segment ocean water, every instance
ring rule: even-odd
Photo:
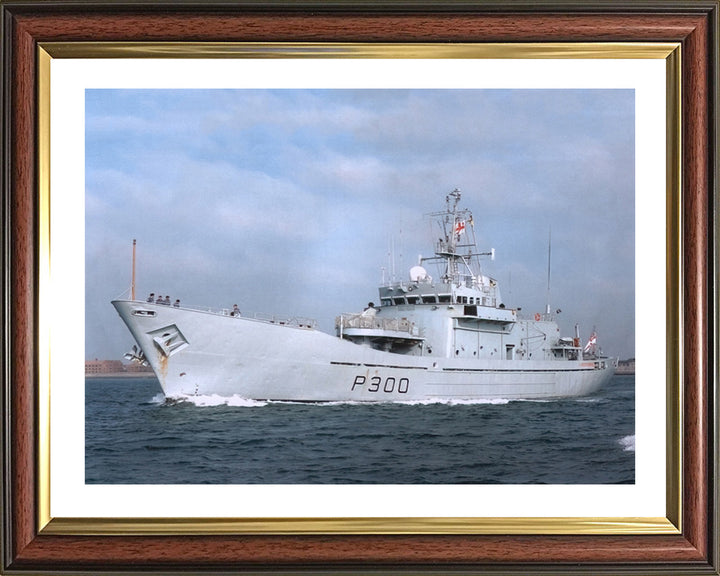
[[[155,378],[86,378],[85,434],[86,439],[86,484],[558,484],[600,484],[635,483],[635,447],[634,376],[616,375],[605,389],[585,398],[548,401],[502,401],[462,403],[366,404],[341,403],[317,404],[258,402],[237,398],[199,397],[180,402],[166,402]]]

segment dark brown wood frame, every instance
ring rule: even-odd
[[[717,327],[716,250],[718,0],[535,2],[354,3],[336,2],[310,4],[227,1],[188,2],[69,0],[8,0],[1,3],[2,31],[2,309],[3,501],[1,570],[9,574],[70,571],[284,572],[481,573],[656,573],[719,574],[716,331]],[[37,534],[37,285],[38,231],[36,97],[38,44],[42,42],[134,41],[357,42],[572,42],[581,41],[680,42],[682,46],[682,293],[683,466],[682,533],[677,535],[603,536],[406,535],[384,536],[305,535],[297,536],[65,536]]]

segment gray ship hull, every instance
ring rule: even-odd
[[[399,354],[380,350],[327,334],[307,325],[291,325],[284,323],[129,300],[115,300],[113,305],[129,329],[156,375],[166,396],[171,398],[196,395],[236,396],[259,400],[326,402],[407,402],[442,400],[546,399],[588,395],[605,385],[614,374],[614,363],[608,359],[579,360],[451,358]]]

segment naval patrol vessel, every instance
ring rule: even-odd
[[[606,384],[614,373],[616,360],[598,355],[594,334],[586,346],[581,345],[576,329],[575,337],[563,337],[550,309],[526,317],[521,310],[504,306],[497,280],[482,273],[481,259],[494,253],[477,250],[472,211],[459,207],[461,193],[456,190],[447,195],[445,209],[429,215],[437,228],[433,257],[422,258],[403,281],[387,281],[379,289],[379,305],[371,303],[362,312],[342,314],[335,319],[336,335],[320,331],[313,320],[267,316],[245,316],[236,311],[187,308],[164,301],[116,300],[112,303],[137,343],[127,358],[151,365],[167,398],[178,398],[194,395],[238,396],[254,400],[322,402],[470,401],[484,399],[545,399],[588,395]],[[437,266],[437,278],[427,273],[429,265]]]

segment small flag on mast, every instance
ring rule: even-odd
[[[465,232],[465,221],[463,220],[457,220],[455,224],[454,232],[458,237],[458,239],[460,235]]]
[[[597,343],[597,337],[595,332],[593,332],[590,337],[584,349],[584,352],[587,352],[591,350],[594,350]]]

